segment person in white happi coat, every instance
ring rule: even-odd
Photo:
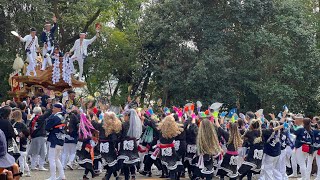
[[[21,36],[18,36],[19,40],[26,43],[25,45],[25,49],[27,57],[29,61],[29,66],[28,64],[26,75],[29,76],[31,72],[35,73],[32,75],[36,76],[36,69],[35,71],[36,64],[37,50],[39,50],[38,38],[36,35],[36,30],[35,28],[31,28],[30,30],[30,34],[25,36],[23,39]]]
[[[85,39],[86,35],[86,33],[82,32],[84,33],[80,33],[80,38],[75,41],[74,45],[70,51],[69,52],[70,55],[73,51],[74,52],[73,57],[72,55],[71,59],[76,60],[78,61],[79,65],[79,80],[83,79],[82,78],[83,70],[83,65],[84,61],[88,54],[87,50],[89,45],[93,43],[96,39],[96,38],[100,36],[99,35],[98,31],[97,33],[93,38],[89,39]]]

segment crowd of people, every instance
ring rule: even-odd
[[[66,102],[59,99],[52,99],[47,96],[26,98],[21,103],[9,100],[1,104],[0,113],[0,179],[18,179],[23,176],[29,177],[38,171],[50,171],[49,180],[66,180],[65,171],[82,167],[84,171],[83,180],[100,176],[105,171],[103,180],[108,180],[113,176],[118,180],[123,173],[125,180],[136,179],[137,172],[145,176],[152,176],[152,167],[156,167],[162,178],[167,178],[174,180],[187,177],[193,180],[200,179],[225,178],[233,180],[246,178],[251,180],[254,175],[260,180],[285,180],[301,176],[301,180],[309,180],[315,173],[316,179],[320,180],[320,119],[316,117],[305,117],[301,114],[291,114],[286,107],[277,117],[273,114],[269,114],[269,120],[264,116],[262,111],[239,114],[233,109],[229,112],[221,112],[221,104],[216,103],[203,112],[200,105],[195,110],[195,105],[191,103],[183,107],[161,108],[155,113],[152,107],[140,108],[137,102],[129,100],[121,112],[115,112],[106,105],[91,98],[84,100],[76,100],[76,93],[70,89]],[[53,82],[59,82],[60,78],[59,61],[64,56],[55,40],[54,33],[58,26],[56,17],[53,17],[53,26],[48,21],[40,37],[43,47],[42,56],[43,60],[41,70],[46,70],[48,65],[58,68],[57,75],[53,69]],[[99,35],[101,24],[96,24],[96,35],[91,39],[85,39],[87,33],[81,32],[70,52],[65,54],[69,57],[74,52],[71,58],[71,70],[73,74],[73,61],[77,60],[79,64],[79,79],[82,81],[83,63],[88,54],[88,46],[94,42]],[[29,35],[22,37],[14,32],[21,42],[25,42],[25,50],[29,63],[26,74],[36,76],[36,55],[40,52],[36,29],[31,27]],[[65,82],[69,82],[71,78],[64,77]],[[315,165],[318,170],[311,170]],[[45,168],[48,162],[49,169]]]
[[[287,108],[277,116],[270,114],[270,119],[265,118],[262,111],[250,112],[238,115],[234,109],[229,112],[219,112],[221,107],[214,105],[203,112],[199,106],[195,111],[194,104],[190,103],[184,107],[162,108],[154,112],[152,108],[139,108],[139,104],[134,101],[129,101],[118,115],[101,102],[97,103],[94,98],[88,98],[80,101],[76,100],[76,93],[70,89],[67,100],[61,102],[55,99],[35,97],[29,98],[19,103],[9,100],[1,104],[0,113],[0,173],[12,179],[18,179],[22,176],[31,176],[38,171],[50,171],[50,176],[49,180],[66,179],[65,171],[83,167],[84,173],[82,178],[86,180],[92,177],[103,176],[103,180],[107,180],[114,176],[118,180],[123,173],[125,180],[136,179],[137,172],[145,176],[153,177],[152,166],[162,173],[160,178],[178,179],[185,177],[192,179],[212,179],[216,177],[223,179],[250,179],[254,176],[262,180],[283,180],[300,175],[303,180],[311,179],[313,165],[317,165],[316,179],[320,179],[320,121],[318,117],[308,118],[299,113],[295,115],[288,112]],[[48,161],[50,170],[45,168]]]

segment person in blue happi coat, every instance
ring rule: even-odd
[[[50,172],[51,176],[50,176],[49,180],[64,179],[66,179],[65,176],[63,167],[61,162],[60,159],[63,148],[65,137],[65,121],[63,109],[63,105],[60,103],[58,103],[53,105],[52,113],[47,120],[46,131],[50,132],[49,133],[48,137],[49,151],[48,156],[50,167]],[[59,173],[59,177],[56,177],[56,168],[58,169]]]
[[[41,34],[41,41],[43,44],[43,48],[42,52],[43,58],[42,66],[41,70],[45,70],[48,62],[50,66],[50,64],[48,58],[47,59],[46,55],[48,52],[53,50],[54,44],[54,34],[58,26],[57,23],[57,19],[55,16],[52,18],[53,22],[53,27],[50,22],[46,22],[44,26],[44,30]]]

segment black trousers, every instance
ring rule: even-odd
[[[94,170],[97,171],[99,167],[99,165],[100,159],[94,159],[93,164],[94,162]]]
[[[86,167],[85,172],[85,176],[87,176],[90,171],[92,175],[93,177],[95,173],[94,173],[93,169],[87,169]]]
[[[247,180],[252,180],[252,176],[253,172],[251,170],[249,171],[245,174],[242,174],[239,178],[239,180],[241,180],[245,177],[247,176]]]
[[[144,171],[147,172],[151,172],[151,168],[154,163],[155,165],[158,169],[158,170],[162,170],[162,167],[160,159],[158,157],[156,160],[152,159],[150,154],[146,155],[145,154],[144,161]]]
[[[122,168],[125,178],[125,180],[129,180],[130,176],[131,173],[131,176],[135,176],[136,167],[133,165],[128,165],[124,164]]]
[[[117,165],[110,167],[107,168],[106,176],[105,174],[105,176],[106,180],[109,180],[111,177],[113,173],[114,177],[117,177],[117,169],[119,169],[115,166]]]

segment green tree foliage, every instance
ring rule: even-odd
[[[10,35],[10,30],[16,30],[23,35],[28,33],[29,27],[34,26],[41,32],[44,20],[50,20],[53,14],[57,15],[59,27],[56,36],[60,46],[65,52],[69,50],[81,31],[87,31],[90,39],[95,33],[94,24],[100,21],[103,25],[101,36],[90,48],[90,54],[85,63],[84,73],[87,80],[87,93],[92,95],[96,92],[106,95],[112,95],[112,104],[122,104],[128,96],[140,96],[143,103],[162,98],[165,105],[182,105],[187,102],[201,100],[205,106],[215,101],[223,102],[229,107],[237,107],[243,111],[263,108],[270,112],[281,109],[282,105],[287,104],[291,110],[309,112],[314,114],[318,112],[319,86],[319,13],[314,13],[319,2],[315,0],[231,0],[227,1],[217,0],[159,0],[155,1],[133,0],[37,0],[0,0],[0,69],[2,82],[0,90],[0,94],[5,95],[9,88],[6,82],[16,53],[24,55],[23,46],[14,36]]]
[[[294,0],[284,1],[262,0],[253,0],[207,1],[203,0],[189,1],[179,1],[164,1],[151,7],[148,12],[143,22],[143,29],[145,36],[144,46],[152,55],[150,59],[154,65],[154,74],[152,78],[157,84],[159,88],[164,91],[164,99],[168,99],[167,103],[171,104],[182,103],[189,101],[203,100],[208,103],[215,101],[225,102],[230,108],[236,106],[242,110],[264,108],[270,111],[274,104],[278,110],[284,104],[288,104],[293,111],[303,110],[314,113],[319,108],[316,97],[319,85],[319,64],[318,60],[319,54],[316,44],[316,27],[310,12],[310,8],[305,5],[303,1]],[[196,48],[185,47],[186,42],[192,42]]]
[[[54,14],[58,19],[58,30],[56,33],[56,39],[61,49],[65,52],[70,50],[80,31],[87,31],[89,39],[95,34],[94,23],[101,22],[103,26],[101,34],[101,38],[91,45],[90,50],[90,54],[85,63],[85,67],[84,72],[87,79],[88,85],[86,89],[88,93],[92,95],[96,92],[113,95],[118,100],[123,102],[128,92],[128,86],[134,83],[134,78],[140,74],[134,75],[138,61],[138,51],[139,41],[137,37],[138,21],[142,0],[62,0],[58,1],[54,0],[30,0],[26,1],[14,0],[1,0],[0,5],[0,28],[1,32],[0,49],[8,53],[1,53],[1,74],[7,85],[8,74],[12,72],[11,68],[16,52],[25,58],[23,46],[15,37],[10,34],[10,30],[16,30],[22,35],[28,34],[30,26],[38,28],[38,35],[39,37],[45,21],[50,21]],[[108,86],[111,80],[119,82],[115,91],[104,91],[107,89],[113,89]],[[1,94],[5,95],[9,89],[8,86],[1,86]]]

